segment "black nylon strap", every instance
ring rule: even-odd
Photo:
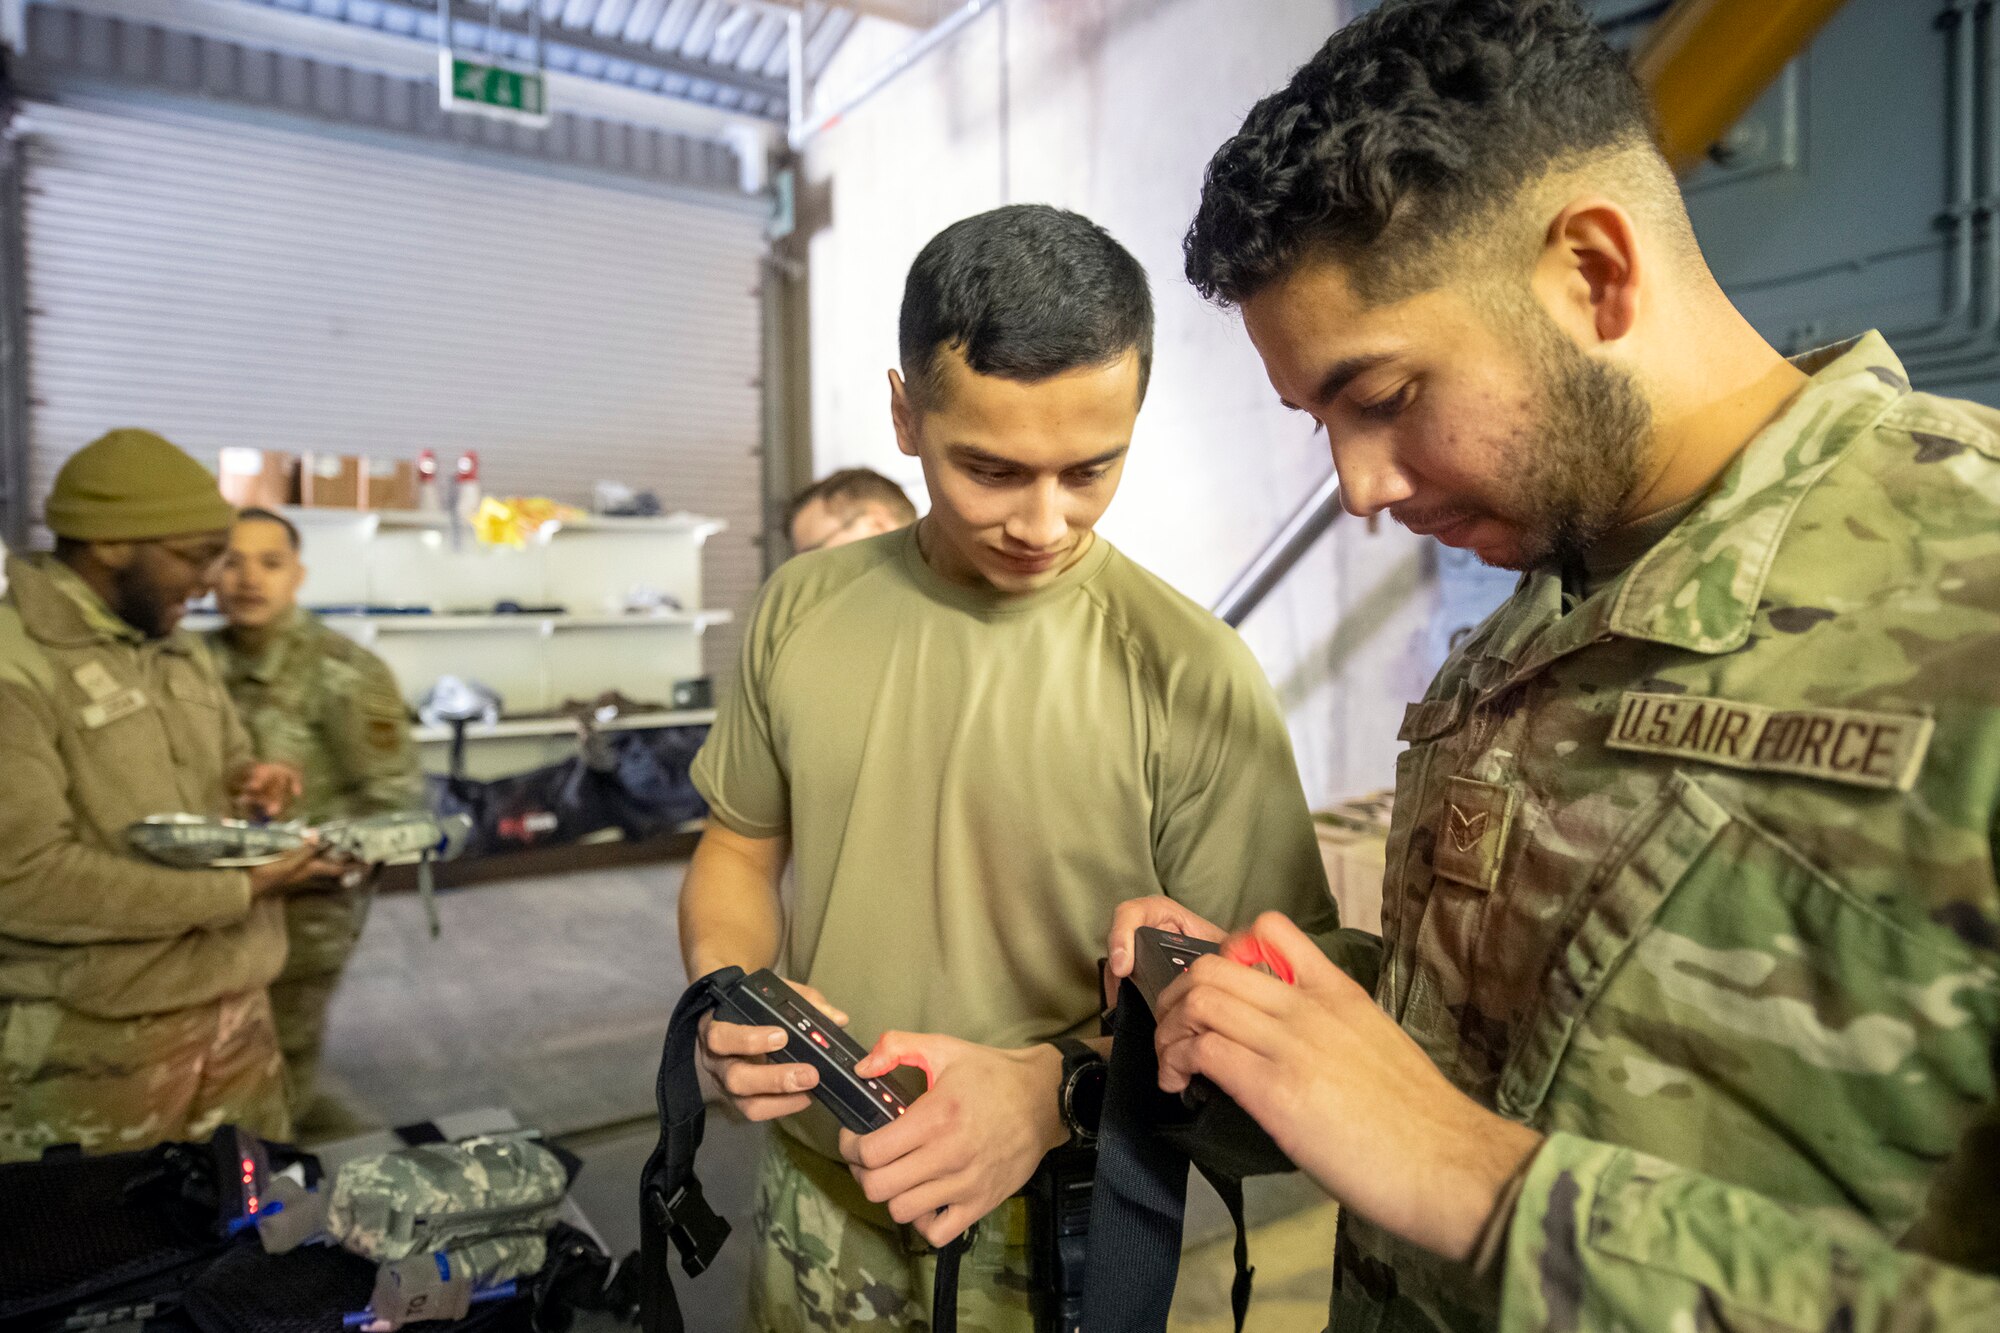
[[[1154,1019],[1143,998],[1129,978],[1122,983],[1114,1021],[1114,1045],[1097,1141],[1098,1159],[1089,1228],[1089,1256],[1085,1282],[1084,1327],[1091,1333],[1158,1333],[1166,1328],[1181,1248],[1189,1158],[1153,1130],[1159,1123],[1187,1118],[1180,1101],[1158,1090]]]
[[[1179,1097],[1159,1091],[1154,1018],[1143,997],[1129,979],[1123,982],[1114,1016],[1114,1044],[1097,1145],[1098,1159],[1089,1229],[1090,1245],[1085,1285],[1084,1326],[1091,1333],[1159,1333],[1167,1327],[1182,1245],[1190,1155],[1186,1145],[1201,1138],[1195,1122],[1217,1122],[1213,1107],[1200,1115],[1191,1112]],[[1254,1273],[1249,1263],[1241,1178],[1201,1167],[1229,1210],[1235,1233],[1231,1303],[1236,1333],[1243,1333]],[[1258,1161],[1257,1170],[1281,1169]]]
[[[655,1085],[661,1136],[643,1171],[641,1183],[639,1273],[643,1333],[684,1333],[684,1320],[672,1286],[668,1253],[670,1245],[681,1248],[683,1269],[692,1277],[704,1270],[728,1233],[728,1225],[708,1209],[693,1168],[706,1123],[696,1063],[700,1019],[715,1008],[721,990],[743,976],[741,969],[729,966],[693,982],[679,1000],[669,1024]]]
[[[1246,1222],[1242,1179],[1209,1171],[1196,1162],[1196,1167],[1215,1190],[1227,1209],[1234,1228],[1233,1258],[1235,1270],[1231,1290],[1231,1303],[1235,1333],[1243,1333],[1252,1291],[1255,1270],[1249,1263]]]
[[[971,1235],[968,1231],[936,1251],[934,1275],[931,1333],[957,1333],[957,1295],[961,1260],[969,1244]]]

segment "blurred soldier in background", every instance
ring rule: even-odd
[[[902,488],[889,478],[870,469],[857,467],[836,471],[803,489],[792,501],[788,525],[795,554],[839,546],[906,527],[917,520],[917,511]]]
[[[259,763],[206,654],[178,626],[187,600],[206,591],[234,515],[209,474],[190,457],[151,431],[118,430],[76,453],[59,473],[45,513],[58,544],[53,557],[7,559],[8,594],[0,600],[0,894],[0,1160],[32,1159],[50,1145],[73,1142],[94,1153],[204,1136],[226,1121],[281,1140],[291,1132],[266,987],[283,965],[284,934],[275,892],[335,868],[306,847],[255,869],[172,869],[137,858],[124,839],[129,824],[160,812],[279,815],[299,792],[299,774],[281,764]]]
[[[228,624],[208,636],[223,678],[261,758],[291,764],[303,774],[302,818],[310,823],[423,807],[422,777],[397,682],[379,657],[327,627],[296,603],[304,575],[298,530],[281,515],[253,507],[237,516],[217,580],[218,602]],[[327,1011],[342,971],[358,940],[372,895],[358,867],[342,879],[317,879],[286,899],[287,964],[269,992],[280,1045],[285,1058],[288,1102],[295,1120],[307,1125]]]

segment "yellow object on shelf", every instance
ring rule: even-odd
[[[539,497],[485,497],[473,517],[474,534],[482,544],[525,548],[530,538],[544,539],[563,523],[584,517],[584,511],[574,506]]]

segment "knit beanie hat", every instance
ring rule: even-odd
[[[144,541],[173,536],[226,530],[233,522],[235,510],[221,495],[216,480],[200,463],[156,433],[142,429],[126,428],[110,431],[72,456],[60,469],[45,508],[45,523],[57,536],[83,541]]]

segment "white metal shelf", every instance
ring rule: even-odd
[[[498,614],[408,613],[316,613],[325,624],[336,629],[367,627],[375,633],[531,630],[544,634],[566,629],[693,627],[699,629],[731,621],[733,613],[724,609],[706,609],[697,611],[612,614],[528,613]],[[190,630],[203,631],[220,628],[224,620],[215,613],[198,613],[187,616],[183,624]]]
[[[469,741],[567,735],[576,731],[577,722],[565,716],[551,718],[503,719],[494,724],[467,726],[466,736]],[[611,732],[712,724],[717,714],[713,709],[623,714],[607,722],[592,724],[596,731]],[[452,728],[440,726],[421,726],[413,729],[412,736],[419,743],[448,743],[452,737]]]
[[[575,722],[558,711],[566,701],[615,693],[628,699],[658,701],[655,710],[616,719],[604,729],[628,734],[640,728],[705,725],[713,712],[667,708],[682,682],[702,676],[705,636],[736,619],[729,610],[708,605],[701,592],[704,539],[724,524],[689,514],[644,518],[587,517],[534,534],[522,549],[481,544],[445,513],[288,507],[284,512],[299,524],[308,576],[301,597],[327,627],[381,655],[411,708],[444,676],[476,681],[500,697],[503,719],[492,726],[467,729],[466,773],[480,780],[539,768],[575,753]],[[440,765],[451,728],[418,727],[412,732],[433,769]],[[189,628],[214,628],[218,616],[189,617]]]
[[[361,527],[371,534],[379,529],[448,531],[453,525],[453,514],[440,511],[400,510],[367,510],[327,507],[284,506],[279,512],[302,526],[348,524]],[[581,532],[689,533],[702,539],[727,529],[726,520],[682,512],[668,515],[619,517],[584,514],[575,518],[552,521],[542,527],[541,535],[557,535],[566,530]]]
[[[326,613],[321,618],[332,627],[368,625],[378,633],[471,631],[533,629],[544,634],[564,629],[701,627],[730,621],[732,612],[718,609],[685,612],[606,614],[545,613],[527,612],[506,614],[402,613],[370,614]]]

